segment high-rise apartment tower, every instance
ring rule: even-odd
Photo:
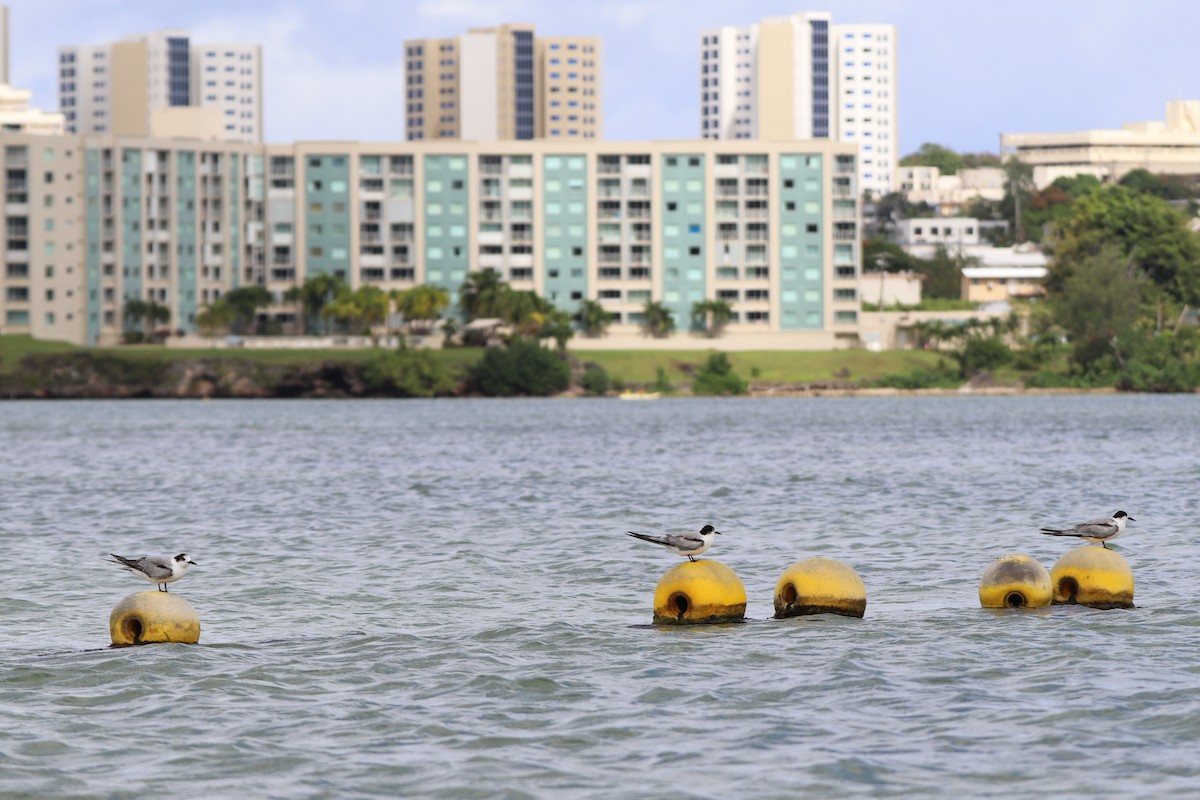
[[[769,18],[745,27],[727,26],[703,31],[700,38],[700,135],[712,139],[766,139],[773,140],[830,138],[859,145],[859,187],[878,196],[893,191],[893,173],[897,160],[897,35],[895,25],[834,25],[829,12],[806,12],[784,17]]]
[[[472,29],[461,36],[406,41],[406,139],[452,139],[484,141],[556,138],[599,139],[602,124],[601,77],[602,48],[598,37],[536,37],[532,24],[508,24],[493,28]]]
[[[204,44],[193,42],[186,31],[164,30],[102,44],[59,47],[58,54],[59,80],[59,106],[66,119],[68,133],[171,136],[261,143],[263,136],[262,47],[252,44]]]

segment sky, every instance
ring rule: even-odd
[[[329,140],[395,141],[403,139],[404,39],[456,35],[471,27],[510,22],[534,23],[541,35],[594,35],[604,42],[604,137],[610,140],[698,138],[698,57],[700,31],[721,25],[741,25],[806,10],[832,12],[834,23],[892,23],[898,27],[898,105],[901,154],[933,141],[961,152],[996,152],[1001,133],[1117,128],[1124,122],[1163,119],[1169,99],[1200,99],[1200,65],[1196,61],[1200,3],[1195,0],[830,0],[810,5],[770,0],[315,0],[286,2],[279,0],[10,0],[10,82],[34,92],[33,103],[46,110],[56,110],[56,48],[61,45],[97,43],[168,27],[188,29],[199,43],[260,42],[264,48],[266,141]]]

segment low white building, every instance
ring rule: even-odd
[[[910,246],[927,246],[931,248],[941,245],[950,248],[978,245],[981,241],[979,219],[960,217],[938,218],[917,218],[901,220],[896,224],[892,237],[893,241],[908,252]]]
[[[921,275],[911,272],[891,272],[880,271],[864,273],[859,279],[859,297],[862,302],[877,305],[881,304],[885,307],[896,305],[914,306],[920,304],[922,297]]]
[[[952,175],[942,175],[938,167],[926,166],[897,167],[895,184],[911,203],[926,203],[936,208],[941,216],[954,217],[975,200],[981,199],[992,202],[998,202],[1004,198],[1007,177],[1002,169],[994,167],[963,169]]]
[[[6,84],[0,84],[0,130],[12,132],[46,135],[62,135],[64,127],[64,116],[60,113],[43,111],[29,106],[32,94],[29,90],[19,89]]]
[[[1049,270],[1044,266],[982,266],[962,268],[962,298],[969,301],[984,303],[1017,299],[1029,299],[1045,296],[1045,290],[1043,282]]]
[[[1017,158],[1033,167],[1033,181],[1040,190],[1060,177],[1072,177],[1078,174],[1090,174],[1106,182],[1116,182],[1127,173],[1138,168],[1161,174],[1200,174],[1200,100],[1179,100],[1167,103],[1165,120],[1127,123],[1115,130],[1091,130],[1055,133],[1021,133],[1001,134],[1001,147],[1003,156]]]

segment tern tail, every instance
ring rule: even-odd
[[[627,534],[637,539],[665,546],[671,546],[667,542],[660,538],[630,531],[627,531]]]
[[[1040,532],[1047,535],[1066,536],[1071,536],[1078,535],[1068,531],[1059,529],[1041,528]]]

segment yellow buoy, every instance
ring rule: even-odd
[[[187,601],[178,595],[160,591],[148,590],[127,596],[115,606],[110,616],[110,632],[112,643],[119,646],[169,642],[184,643],[197,643],[200,635],[200,621],[197,613]]]
[[[1028,607],[1033,608],[1050,606],[1052,598],[1051,579],[1049,574],[1041,563],[1026,555],[1011,554],[996,560],[985,570],[979,588],[979,597],[982,608]]]
[[[744,619],[747,599],[743,583],[730,568],[719,562],[711,560],[698,560],[680,563],[663,575],[656,587],[654,598],[654,624],[690,624],[734,622]]]
[[[1134,580],[1130,569],[1124,558],[1113,550],[1095,546],[1084,546],[1065,554],[1050,570],[1055,604],[1078,604],[1100,609],[1133,608]]]
[[[814,557],[795,562],[785,570],[777,584],[774,597],[775,618],[783,618],[797,616],[830,613],[861,618],[865,615],[866,595],[865,585],[855,570],[845,563],[830,558]]]

